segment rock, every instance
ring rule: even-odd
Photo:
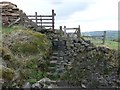
[[[57,56],[58,54],[59,53],[55,52],[51,54],[53,54],[53,56]]]
[[[59,56],[64,56],[66,54],[64,52],[60,51],[59,52]]]
[[[59,57],[60,60],[63,60],[63,57]]]
[[[3,84],[4,84],[4,79],[0,79],[0,85]]]
[[[83,84],[81,84],[82,89],[83,88],[88,88]]]
[[[90,44],[92,42],[89,40],[85,40],[86,43]]]
[[[52,84],[48,86],[49,90],[51,88],[57,88],[57,85]]]
[[[72,49],[68,46],[65,48],[68,50]]]
[[[81,45],[78,43],[74,43],[75,48],[76,47],[79,47]]]
[[[74,46],[74,50],[77,50],[79,48],[75,47]]]
[[[17,8],[17,5],[14,4],[10,2],[6,2],[2,1],[4,2],[0,2],[0,6],[2,9],[1,14],[3,19],[2,20],[2,24],[5,26],[7,26],[11,23],[15,21],[18,16],[19,18],[20,9]]]
[[[27,89],[32,87],[30,83],[28,82],[26,82],[23,86],[22,88],[27,88]]]
[[[75,57],[78,55],[75,53],[72,55]]]
[[[48,78],[44,78],[40,80],[37,82],[43,84],[41,85],[48,84],[50,85],[51,81],[49,78]]]
[[[43,88],[43,84],[42,84],[38,82],[34,84],[33,83],[32,88],[36,88],[39,89]]]
[[[89,44],[84,44],[85,48],[88,48],[89,46]]]
[[[70,44],[71,47],[74,47],[74,44]]]
[[[91,46],[86,49],[87,51],[91,51],[95,49],[96,48]]]
[[[56,64],[57,62],[57,60],[53,60],[55,61],[50,61],[50,64]]]
[[[57,56],[53,56],[49,59],[53,60],[57,60],[59,58]]]

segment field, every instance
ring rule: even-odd
[[[120,42],[118,42],[107,39],[106,41],[105,39],[105,43],[104,46],[106,46],[112,49],[117,50],[118,50],[118,46],[120,43]],[[87,38],[84,39],[88,40],[92,41],[91,42],[97,46],[103,45],[102,42],[104,42],[100,39]]]
[[[120,33],[120,32],[119,32],[116,30],[107,30],[106,33],[106,37],[104,46],[106,46],[112,49],[118,50],[118,46],[120,43],[120,42],[115,41],[120,39],[117,39],[120,37],[118,36]],[[104,32],[102,31],[92,31],[90,32],[82,32],[83,37],[84,36],[102,36]],[[85,39],[89,40],[93,43],[98,46],[100,45],[104,45],[102,44],[100,43],[103,43],[102,37],[100,38],[101,37],[97,38],[99,37],[94,38],[96,37],[92,38],[90,37],[89,38],[85,38]]]

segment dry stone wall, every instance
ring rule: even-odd
[[[83,84],[86,88],[111,88],[118,87],[118,83],[120,84],[119,80],[120,80],[118,77],[120,75],[117,73],[119,65],[118,62],[118,52],[110,49],[106,47],[97,47],[90,43],[86,43],[86,41],[80,40],[82,41],[77,41],[73,40],[71,43],[67,43],[64,50],[65,54],[64,58],[66,58],[62,61],[64,61],[64,66],[66,66],[66,71],[62,71],[65,72],[61,75],[61,79],[68,80],[70,82],[74,82],[72,83],[74,86],[78,86],[77,85],[82,87]]]
[[[38,28],[36,23],[29,19],[25,13],[20,9],[17,7],[18,6],[10,2],[0,2],[0,7],[1,13],[0,11],[0,16],[2,16],[2,25],[8,27],[12,26],[13,25],[18,24],[22,25],[27,28],[31,28],[37,31],[40,31],[40,28]]]
[[[118,71],[119,64],[118,61],[118,52],[110,49],[110,48],[102,46],[97,47],[89,41],[82,39],[80,41],[76,40],[65,40],[64,37],[62,38],[59,37],[59,34],[50,35],[53,37],[51,37],[53,41],[53,52],[51,55],[50,61],[50,65],[48,68],[48,78],[52,80],[56,79],[57,80],[53,81],[55,83],[48,83],[50,84],[46,87],[57,88],[71,88],[75,87],[82,88],[119,88],[120,81]],[[46,84],[42,84],[44,88],[46,85]],[[44,82],[47,83],[47,82],[48,81]]]
[[[4,26],[8,26],[9,24],[13,22],[20,17],[19,15],[21,10],[17,7],[18,6],[10,2],[0,2],[0,6],[2,19],[2,22]]]

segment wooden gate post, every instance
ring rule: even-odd
[[[40,23],[41,25],[40,26],[42,30],[42,16],[40,14]]]
[[[37,25],[37,12],[35,12],[35,17],[36,23]]]
[[[62,26],[60,26],[60,37],[62,37]]]
[[[67,37],[66,32],[66,26],[64,26],[64,37]]]
[[[103,40],[103,44],[105,44],[106,35],[106,31],[104,31]]]
[[[54,23],[55,25],[54,18],[55,20],[54,15],[55,17],[54,9],[52,9],[52,28],[54,32]]]
[[[80,41],[81,33],[80,29],[80,25],[78,26],[77,35],[78,41]]]

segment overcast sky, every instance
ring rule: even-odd
[[[120,0],[7,0],[5,1],[9,1],[15,4],[27,14],[35,14],[33,13],[38,12],[38,14],[51,14],[51,10],[54,9],[56,14],[55,21],[55,28],[59,28],[59,26],[64,26],[64,25],[68,27],[78,27],[79,24],[81,27],[81,31],[96,31],[113,30],[118,30],[118,1]],[[2,0],[0,0],[0,1],[4,1]]]

